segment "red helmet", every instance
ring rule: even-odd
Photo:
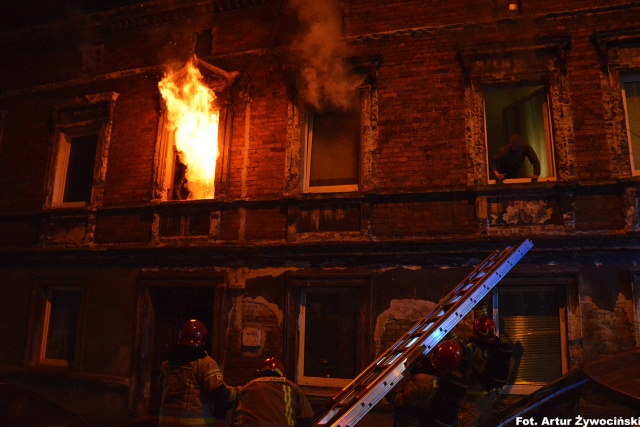
[[[204,346],[204,339],[208,332],[206,326],[198,320],[192,319],[183,325],[181,330],[179,336],[178,344],[200,348]]]
[[[263,376],[277,376],[286,377],[284,364],[278,359],[274,357],[271,357],[263,361],[255,371],[256,377]]]
[[[493,344],[496,340],[496,331],[497,331],[495,323],[489,316],[482,315],[474,319],[473,328],[473,336],[475,339],[477,341],[484,344]]]
[[[460,344],[455,340],[446,340],[439,343],[435,350],[431,353],[430,358],[432,365],[438,370],[444,373],[448,373],[458,368],[462,360],[462,349]]]

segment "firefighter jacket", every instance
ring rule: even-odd
[[[434,375],[419,372],[412,377],[410,381],[397,396],[394,404],[399,407],[406,406],[417,408],[423,411],[427,411],[429,408],[433,399],[437,392],[439,387],[440,378]]]
[[[185,346],[176,346],[168,360],[163,362],[158,380],[162,387],[162,397],[159,418],[159,427],[190,426],[213,426],[216,418],[224,418],[231,401],[235,399],[236,390],[225,385],[222,374],[215,360],[208,355],[204,350]]]
[[[266,376],[257,378],[249,382],[240,390],[236,412],[236,425],[259,427],[281,427],[288,426],[309,427],[313,425],[313,413],[310,403],[296,384],[283,377]]]

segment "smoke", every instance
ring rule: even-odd
[[[302,36],[293,42],[291,49],[296,59],[301,65],[298,89],[304,101],[319,110],[327,108],[336,108],[347,111],[354,108],[357,94],[356,87],[360,84],[361,80],[352,70],[347,61],[350,49],[344,38],[341,15],[339,7],[336,0],[292,0],[291,5],[304,29]]]

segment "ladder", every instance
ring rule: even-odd
[[[440,300],[434,308],[333,398],[329,404],[316,415],[317,427],[352,427],[389,392],[420,359],[435,347],[446,334],[454,328],[456,324],[470,312],[473,308],[511,269],[528,251],[534,244],[528,239],[516,247],[508,247],[501,251],[497,250],[492,253],[446,296]]]

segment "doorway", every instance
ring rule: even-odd
[[[150,414],[158,414],[162,391],[156,385],[162,363],[167,359],[173,347],[177,342],[179,333],[182,325],[193,318],[200,321],[206,326],[209,333],[205,339],[205,349],[211,353],[211,331],[212,333],[214,287],[153,287],[148,290],[155,317],[155,324],[152,342],[151,363],[151,388],[149,406]]]

